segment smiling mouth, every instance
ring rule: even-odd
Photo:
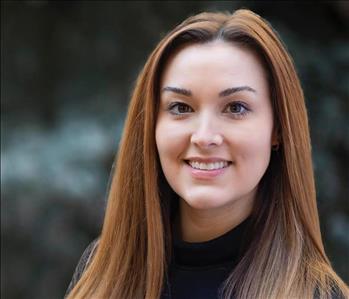
[[[197,170],[208,171],[218,170],[226,168],[232,164],[232,162],[230,161],[224,161],[209,163],[204,163],[193,161],[188,160],[184,160],[184,162],[192,168]]]

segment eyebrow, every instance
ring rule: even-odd
[[[228,88],[224,90],[219,93],[219,97],[225,97],[238,92],[243,91],[247,91],[255,93],[257,91],[249,86],[240,86],[238,87],[234,87]],[[168,91],[176,93],[181,95],[188,96],[192,96],[192,92],[190,90],[182,88],[176,87],[167,86],[162,89],[162,92]]]

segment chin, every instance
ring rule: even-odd
[[[204,210],[217,208],[224,205],[222,203],[215,199],[211,197],[212,198],[204,198],[200,197],[202,198],[193,198],[185,200],[185,201],[187,204],[189,206],[194,209],[200,210]]]

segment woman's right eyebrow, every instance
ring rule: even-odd
[[[162,92],[168,91],[183,95],[188,96],[192,96],[192,92],[189,90],[182,88],[167,86],[162,89]]]
[[[219,97],[225,97],[237,92],[243,91],[247,91],[251,92],[256,93],[256,90],[249,86],[237,86],[239,87],[234,87],[228,88],[224,90],[219,93]],[[192,92],[190,90],[183,88],[167,86],[163,88],[162,87],[162,92],[166,92],[167,91],[176,93],[181,95],[188,96],[188,97],[192,96]]]

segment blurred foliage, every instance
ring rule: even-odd
[[[348,196],[349,126],[348,122],[349,88],[349,47],[348,38],[349,2],[343,1],[294,2],[290,1],[270,2],[264,1],[83,1],[1,1],[1,298],[62,298],[79,257],[88,243],[98,235],[101,229],[109,178],[121,133],[128,101],[138,73],[155,45],[167,31],[190,15],[206,10],[233,10],[243,7],[250,8],[268,20],[279,33],[294,59],[304,90],[309,114],[321,225],[326,249],[335,269],[345,281],[349,282],[349,213]]]

